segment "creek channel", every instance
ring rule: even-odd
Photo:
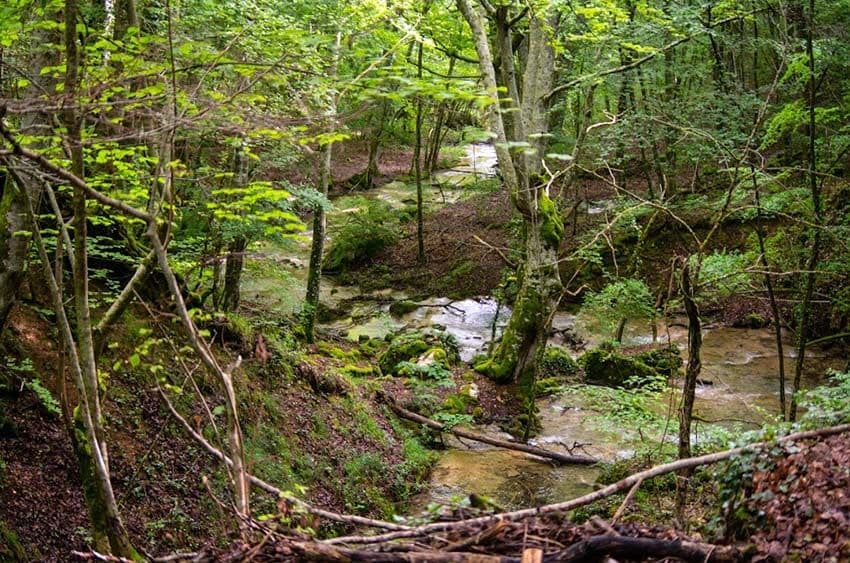
[[[450,504],[473,493],[486,497],[502,509],[512,509],[567,500],[591,491],[600,469],[592,466],[553,466],[525,454],[449,438],[431,477],[429,489],[413,501],[413,513],[432,503]],[[717,430],[755,429],[778,410],[778,359],[772,330],[720,327],[709,324],[703,329],[702,373],[695,404],[695,442]],[[404,328],[421,328],[438,325],[456,337],[461,349],[461,360],[468,361],[485,351],[509,319],[510,310],[489,296],[458,300],[436,297],[416,301],[419,307],[399,317],[389,313],[391,303],[411,298],[404,292],[388,289],[362,295],[358,287],[341,285],[333,276],[323,276],[321,301],[330,308],[346,310],[347,316],[323,325],[356,342],[363,334],[376,339]],[[558,451],[580,444],[580,451],[607,462],[631,456],[659,440],[675,441],[676,389],[641,398],[641,407],[657,416],[645,425],[619,422],[611,413],[623,408],[621,397],[581,386],[537,401],[542,430],[531,443]],[[247,263],[242,290],[247,304],[261,304],[264,311],[286,315],[296,313],[303,301],[310,242],[308,230],[286,247],[264,247]],[[441,189],[424,189],[426,212],[470,196],[467,187],[480,179],[495,176],[496,156],[492,145],[470,144],[458,166],[436,173],[435,182]],[[382,199],[400,211],[415,204],[415,186],[402,182],[392,182],[367,192],[336,198],[328,215],[331,231],[368,198]],[[574,356],[600,342],[599,336],[587,330],[576,315],[559,311],[554,318],[552,343],[566,345]],[[808,350],[803,386],[809,388],[819,384],[828,368],[843,368],[844,360],[816,348]],[[686,320],[672,318],[658,328],[658,342],[676,344],[686,356],[687,336]],[[653,341],[650,325],[631,322],[624,335],[624,345],[642,345]],[[587,214],[604,213],[615,204],[614,200],[588,201],[584,210]],[[496,426],[478,426],[474,431],[505,439],[510,437]],[[787,373],[792,373],[794,350],[789,340],[785,347]]]

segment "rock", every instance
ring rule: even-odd
[[[678,374],[679,369],[683,366],[683,362],[679,348],[675,345],[670,345],[640,353],[634,356],[634,359],[643,363],[652,368],[660,374],[670,378]]]
[[[585,371],[585,382],[589,384],[613,387],[625,387],[630,388],[641,387],[650,383],[657,381],[659,374],[656,370],[636,358],[626,356],[608,347],[602,346],[585,353],[579,360]]]
[[[459,363],[459,349],[457,343],[450,334],[432,329],[421,330],[404,332],[393,337],[388,348],[379,359],[378,364],[383,375],[398,374],[397,367],[400,362],[415,362],[422,366],[438,363],[446,367]]]
[[[395,317],[401,317],[419,308],[419,304],[416,303],[410,300],[403,300],[394,302],[390,305],[389,310],[390,314]]]
[[[580,367],[565,348],[558,346],[549,346],[545,352],[539,367],[539,377],[546,379],[551,378],[566,379],[574,375],[579,371]]]

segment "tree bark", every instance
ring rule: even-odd
[[[700,355],[702,342],[701,323],[699,309],[695,301],[694,282],[687,259],[682,269],[682,295],[685,309],[688,320],[688,363],[683,387],[681,404],[679,412],[678,455],[679,459],[685,459],[691,457],[691,427],[695,397],[695,388],[701,369],[701,359]],[[680,513],[684,507],[687,491],[687,484],[692,472],[692,468],[685,468],[679,472],[679,478],[677,482],[677,507]]]
[[[806,49],[809,71],[807,101],[809,118],[808,129],[809,138],[808,157],[808,176],[813,207],[812,247],[807,263],[806,280],[797,334],[798,342],[793,385],[793,389],[788,420],[792,422],[796,421],[798,396],[804,367],[812,300],[814,293],[816,278],[815,272],[819,259],[821,240],[821,201],[820,184],[817,176],[816,125],[816,114],[815,110],[817,90],[815,69],[815,60],[813,46],[815,6],[815,0],[809,0],[809,10],[807,21]]]
[[[222,311],[233,312],[238,310],[240,304],[241,290],[241,277],[243,269],[248,241],[244,235],[238,235],[228,244],[228,251],[225,261],[224,283],[221,302]],[[240,146],[235,156],[235,182],[238,187],[243,187],[247,185],[248,177],[248,158],[244,148]]]
[[[305,304],[302,316],[302,325],[306,341],[313,342],[320,298],[320,290],[326,226],[326,215],[323,206],[318,206],[314,211],[312,240],[307,282]],[[333,143],[328,143],[323,147],[319,176],[319,190],[327,198],[331,179],[332,153]],[[331,65],[331,77],[336,78],[342,36],[339,31],[336,35],[333,51],[333,59]],[[333,122],[336,118],[337,104],[332,93],[328,109],[331,121],[330,126],[332,131],[334,126]]]

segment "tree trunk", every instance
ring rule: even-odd
[[[792,422],[796,420],[798,394],[804,367],[811,307],[816,277],[815,271],[819,260],[821,237],[821,203],[820,184],[817,176],[816,127],[816,115],[815,108],[817,91],[813,45],[815,6],[815,0],[809,0],[809,11],[807,22],[806,48],[809,70],[808,92],[809,128],[809,158],[808,174],[813,205],[813,227],[811,252],[807,262],[806,280],[797,335],[798,343],[793,386],[793,392],[788,420]]]
[[[221,310],[234,313],[239,308],[241,293],[241,278],[248,241],[245,236],[239,235],[234,238],[228,246],[228,251],[225,262],[224,283],[221,302]],[[235,182],[238,187],[243,187],[247,185],[248,175],[248,157],[243,147],[239,147],[235,156]]]
[[[415,132],[415,144],[413,156],[417,197],[417,264],[424,265],[426,260],[424,242],[424,210],[421,162],[423,106],[421,93],[417,98],[416,107]],[[423,45],[421,41],[418,43],[417,66],[417,77],[420,82],[422,80],[423,50]]]
[[[244,264],[245,251],[247,247],[247,242],[246,238],[242,236],[237,236],[228,246],[228,252],[225,261],[224,283],[221,301],[221,310],[229,312],[234,312],[238,309],[240,304],[241,282],[241,276]]]
[[[307,282],[305,304],[302,316],[302,325],[307,342],[313,342],[314,338],[320,295],[320,288],[325,239],[326,221],[325,209],[318,205],[314,211],[312,240]],[[323,150],[319,176],[319,190],[327,198],[331,177],[332,155],[332,143],[327,143]],[[336,36],[331,71],[331,75],[336,78],[342,35],[338,32]],[[332,120],[336,119],[337,104],[332,95],[329,107],[329,114]]]
[[[79,369],[83,386],[79,391],[90,421],[84,428],[76,445],[86,500],[91,517],[96,540],[99,536],[107,539],[110,553],[129,558],[139,557],[132,546],[119,514],[111,483],[107,445],[99,396],[99,382],[96,364],[89,298],[89,279],[87,257],[87,221],[86,194],[80,186],[74,186],[73,196],[74,218],[74,260],[73,279]],[[78,178],[84,178],[83,152],[81,140],[82,120],[74,105],[79,75],[76,24],[78,9],[77,0],[65,0],[65,51],[66,57],[65,92],[70,100],[63,113],[71,159],[71,170]],[[60,300],[56,307],[63,306]]]
[[[558,26],[554,16],[542,21],[545,11],[530,15],[527,58],[524,67],[520,116],[514,121],[514,132],[506,132],[497,91],[496,73],[481,13],[472,7],[469,0],[457,0],[458,7],[471,28],[485,87],[492,101],[488,115],[489,126],[496,136],[496,150],[501,173],[514,205],[522,217],[525,256],[520,275],[521,283],[516,302],[501,341],[490,358],[477,363],[476,369],[500,382],[518,381],[528,394],[533,392],[537,351],[545,339],[552,312],[557,305],[562,287],[558,269],[558,250],[563,234],[563,224],[556,206],[543,186],[537,183],[546,146],[546,134],[549,128],[548,97],[554,78],[554,51],[549,39],[548,30]],[[508,141],[527,141],[533,149],[514,159],[506,146]],[[512,64],[515,56],[503,41],[500,45],[502,68],[506,69],[506,56]],[[522,138],[508,138],[507,134],[522,133]]]
[[[680,460],[691,457],[691,427],[695,397],[695,388],[701,369],[701,359],[700,355],[702,342],[700,312],[695,301],[694,282],[687,260],[682,268],[682,293],[685,310],[688,318],[688,362],[683,387],[681,404],[679,412],[678,455]],[[688,481],[693,469],[685,469],[680,472],[677,484],[677,507],[680,515],[684,507],[688,486]]]
[[[780,406],[781,415],[783,420],[787,420],[786,395],[785,388],[786,382],[784,350],[782,339],[782,325],[780,312],[776,299],[771,274],[769,273],[770,267],[766,254],[764,230],[762,226],[762,209],[760,201],[760,191],[754,167],[751,166],[751,170],[757,211],[756,233],[760,252],[760,260],[765,270],[764,278],[772,314],[778,361],[778,371]]]
[[[28,182],[21,186],[8,175],[0,173],[0,334],[2,334],[13,306],[17,300],[19,290],[24,279],[31,238],[28,234],[28,221],[26,213],[27,202],[25,198],[34,198],[37,184]]]

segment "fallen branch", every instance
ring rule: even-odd
[[[401,538],[418,537],[434,533],[466,528],[472,526],[491,525],[500,520],[515,521],[538,515],[567,512],[629,489],[639,482],[679,470],[717,463],[745,453],[752,452],[773,444],[829,436],[850,431],[850,423],[823,429],[795,433],[782,437],[775,441],[761,442],[707,455],[679,460],[657,466],[635,474],[599,490],[571,500],[559,503],[450,522],[437,522],[402,531],[388,533],[372,536],[354,536],[340,537],[324,541],[329,544],[373,544]]]
[[[440,423],[408,410],[401,407],[390,397],[380,393],[379,398],[385,402],[398,416],[418,423],[441,432],[449,432],[460,438],[464,438],[506,449],[519,451],[555,461],[562,464],[576,464],[591,465],[599,461],[589,456],[568,455],[529,445],[502,440],[485,436],[455,427],[450,428]]]
[[[562,552],[552,555],[551,560],[574,563],[596,561],[605,556],[616,559],[633,560],[643,560],[648,558],[659,559],[673,558],[696,563],[720,562],[732,562],[741,560],[742,552],[734,546],[721,546],[676,540],[664,540],[652,538],[636,538],[610,535],[606,534],[590,537],[571,546]]]
[[[300,499],[286,494],[280,489],[269,483],[251,474],[247,474],[249,481],[256,487],[273,495],[277,498],[283,499],[311,514],[331,520],[344,523],[385,529],[402,531],[410,529],[409,527],[358,516],[339,514],[314,507]],[[170,412],[184,427],[187,431],[208,453],[221,460],[231,468],[233,461],[221,451],[210,443],[199,433],[188,422],[176,409],[165,393],[160,389],[160,393]]]

